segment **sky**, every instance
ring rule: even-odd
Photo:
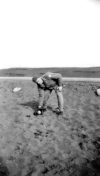
[[[36,0],[8,0],[0,1],[0,69],[6,68],[17,67],[71,67],[91,67],[100,66],[100,1],[98,0]]]

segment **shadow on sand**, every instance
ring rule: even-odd
[[[20,105],[25,106],[31,107],[33,110],[36,110],[38,106],[38,102],[34,100],[32,101],[27,102],[23,103],[20,103]]]
[[[38,102],[34,100],[32,101],[27,102],[23,103],[20,103],[20,105],[28,107],[31,107],[34,111],[37,110],[38,104]],[[49,111],[55,112],[52,107],[48,105],[47,108]]]

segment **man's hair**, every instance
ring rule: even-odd
[[[39,77],[40,76],[34,76],[32,79],[33,82],[36,82]]]

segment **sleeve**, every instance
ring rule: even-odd
[[[42,97],[43,93],[43,89],[37,84],[38,92],[39,92],[39,96]]]
[[[59,73],[54,73],[49,72],[45,73],[42,77],[43,78],[47,78],[45,77],[51,78],[57,80],[58,84],[58,86],[62,86],[63,84],[62,75]]]

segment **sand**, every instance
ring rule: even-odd
[[[57,101],[56,97],[55,92],[53,92],[48,102],[48,107],[46,112],[41,116],[34,116],[33,114],[38,104],[38,95],[37,88],[35,84],[28,80],[20,81],[22,80],[1,80],[0,83],[0,176],[67,176],[100,176],[100,98],[95,94],[95,90],[99,87],[99,83],[70,82],[65,82],[65,87],[63,88],[64,102],[64,115],[58,117],[54,111],[57,106]],[[14,93],[12,90],[16,87],[22,87],[21,91]]]

